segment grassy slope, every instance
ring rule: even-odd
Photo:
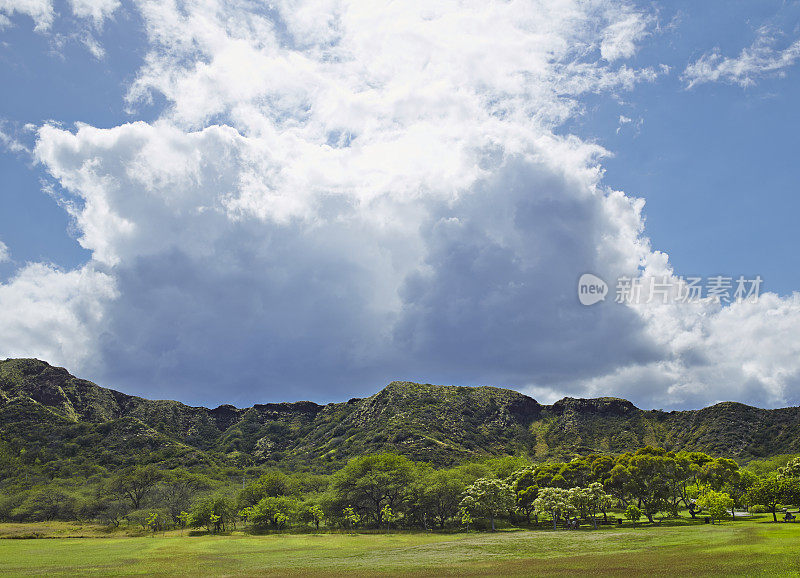
[[[800,524],[772,524],[763,519],[712,526],[700,525],[591,531],[517,531],[492,534],[458,534],[444,535],[413,533],[344,535],[340,534],[259,536],[191,537],[175,535],[135,538],[107,538],[20,540],[0,540],[0,574],[5,575],[234,575],[405,575],[431,576],[454,575],[592,575],[711,576],[800,575],[800,553],[796,547],[800,536]]]

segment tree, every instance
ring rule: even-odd
[[[534,502],[538,495],[539,487],[535,481],[535,475],[532,468],[526,468],[513,473],[511,477],[511,486],[515,494],[516,504],[517,510],[522,512],[526,518],[526,522],[530,525],[530,515],[535,511]]]
[[[324,511],[320,505],[307,502],[303,502],[300,506],[299,511],[299,517],[301,521],[314,524],[316,531],[319,531],[320,522],[324,519]]]
[[[669,506],[670,514],[674,516],[678,516],[681,501],[686,507],[690,507],[689,489],[691,485],[696,483],[697,475],[699,471],[699,467],[694,460],[690,458],[690,454],[684,452],[680,452],[674,456],[674,461],[670,463],[671,471],[668,477],[669,489]]]
[[[270,472],[258,478],[243,488],[238,494],[237,504],[240,509],[257,504],[262,498],[283,496],[289,494],[289,481],[288,476],[281,472]]]
[[[159,512],[150,512],[147,516],[145,523],[150,528],[153,535],[163,526],[163,522],[160,518]]]
[[[390,525],[397,520],[397,516],[392,510],[388,504],[384,506],[381,512],[382,521],[386,523],[387,527],[387,534],[389,531]]]
[[[353,529],[360,523],[361,519],[359,515],[355,511],[352,507],[346,507],[343,511],[343,519],[346,526],[348,530]]]
[[[723,486],[734,478],[738,474],[739,466],[735,461],[725,458],[718,458],[710,461],[702,467],[698,476],[700,481],[708,485],[714,490],[720,490]]]
[[[588,504],[589,494],[585,490],[585,488],[578,487],[574,487],[568,490],[568,498],[575,512],[580,518],[585,520],[588,519]]]
[[[414,514],[426,529],[428,514],[443,530],[448,520],[458,515],[460,502],[467,484],[464,476],[458,468],[447,470],[424,470],[421,476],[412,484],[411,493],[415,510]]]
[[[190,524],[194,527],[204,526],[213,533],[226,530],[227,525],[234,521],[235,510],[232,501],[226,496],[222,494],[218,494],[213,496],[208,496],[197,502],[192,506]]]
[[[38,521],[50,521],[58,518],[67,519],[71,517],[73,513],[73,505],[74,499],[63,491],[53,485],[48,485],[41,488],[28,496],[25,500],[18,508],[14,510],[15,515]]]
[[[471,515],[468,510],[462,508],[461,513],[461,522],[464,526],[468,532],[471,526],[474,521]]]
[[[748,491],[756,482],[758,478],[753,472],[746,470],[739,470],[728,482],[722,489],[734,499],[734,507],[742,507],[746,506],[746,499]],[[730,515],[735,516],[733,507]]]
[[[553,462],[545,462],[547,463],[540,464],[534,468],[534,474],[535,484],[541,488],[548,487],[564,487],[566,482],[560,474],[564,464]]]
[[[790,488],[785,479],[775,475],[771,475],[757,480],[751,487],[748,492],[748,500],[750,505],[760,504],[766,507],[768,511],[772,513],[774,522],[778,522],[776,513],[778,505],[782,503],[788,495]]]
[[[97,502],[95,511],[98,518],[107,524],[118,528],[122,520],[129,510],[127,504],[120,500],[115,500],[114,499],[101,499]]]
[[[778,469],[779,476],[785,478],[789,478],[800,479],[800,457],[796,457],[785,466]]]
[[[642,518],[642,512],[636,505],[630,504],[626,509],[624,514],[626,518],[632,522],[634,529],[637,521]]]
[[[270,496],[262,499],[256,505],[245,508],[240,512],[240,516],[244,518],[255,527],[261,529],[271,526],[278,529],[282,529],[297,512],[298,506],[296,498],[286,496]]]
[[[353,508],[363,517],[369,517],[375,526],[380,526],[382,508],[387,505],[395,512],[401,511],[403,504],[403,500],[414,478],[414,464],[406,457],[388,453],[355,457],[350,460],[345,467],[334,475],[333,490],[340,503]]]
[[[651,523],[655,514],[666,509],[671,492],[671,482],[675,468],[675,459],[674,455],[661,448],[648,446],[638,450],[633,454],[624,454],[612,472],[612,477],[619,477],[624,490],[638,500],[642,512]]]
[[[178,517],[178,523],[181,529],[185,528],[187,524],[191,521],[191,514],[185,511],[183,511],[178,514],[177,519]]]
[[[155,493],[157,501],[167,510],[174,524],[179,522],[178,516],[183,511],[190,509],[193,498],[200,490],[207,489],[210,485],[210,481],[206,477],[190,473],[184,469],[179,468],[164,474],[161,481],[156,487]]]
[[[611,456],[603,455],[592,455],[593,459],[591,462],[591,479],[596,482],[603,484],[608,480],[611,471],[615,465],[614,460]]]
[[[591,463],[582,458],[575,458],[563,466],[559,474],[565,481],[565,487],[582,487],[588,484],[592,477]]]
[[[158,483],[162,477],[159,471],[152,464],[147,466],[134,466],[127,468],[120,472],[111,479],[107,486],[107,492],[112,495],[129,500],[133,509],[136,510],[140,509],[143,499],[153,488]]]
[[[515,499],[513,491],[507,483],[499,479],[482,478],[477,480],[465,490],[464,497],[461,502],[461,508],[472,516],[476,515],[490,519],[491,531],[495,532],[495,517],[513,508]]]
[[[734,504],[734,500],[726,493],[713,490],[708,490],[697,501],[699,507],[708,512],[711,518],[713,524],[715,520],[721,520],[728,515],[728,510],[733,508]]]
[[[553,519],[554,530],[557,529],[558,520],[562,517],[567,518],[575,509],[570,500],[569,491],[562,488],[544,487],[539,490],[539,494],[534,502],[534,507],[537,512],[549,514]]]
[[[582,501],[585,505],[587,514],[591,516],[594,528],[597,529],[597,521],[596,517],[598,512],[602,511],[605,513],[611,507],[613,499],[610,495],[605,492],[601,483],[597,482],[592,482],[588,487],[581,489]]]

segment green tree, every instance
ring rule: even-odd
[[[734,506],[734,500],[726,493],[714,490],[707,490],[697,501],[699,507],[708,512],[711,518],[713,524],[716,519],[720,521],[726,517],[728,513]]]
[[[534,502],[538,495],[539,487],[536,483],[535,474],[533,468],[528,467],[514,472],[510,478],[512,490],[515,492],[515,501],[516,509],[524,515],[528,524],[530,524],[530,515],[535,512]]]
[[[774,522],[777,522],[776,508],[790,495],[790,487],[785,478],[782,478],[776,475],[772,475],[757,480],[748,491],[748,500],[751,505],[759,504],[765,506],[768,511],[772,513]]]
[[[751,487],[757,482],[758,478],[754,473],[748,470],[739,470],[736,475],[731,478],[723,488],[723,491],[729,494],[734,501],[734,506],[731,510],[731,515],[735,516],[734,507],[746,507],[747,494]]]
[[[244,518],[255,527],[260,529],[264,529],[270,526],[277,529],[283,529],[292,517],[296,515],[298,508],[298,503],[296,498],[287,496],[270,496],[262,499],[256,505],[245,508],[240,512],[240,516]]]
[[[181,512],[190,509],[193,500],[197,493],[210,487],[212,482],[205,476],[190,473],[181,467],[164,474],[161,480],[156,487],[155,491],[156,501],[168,511],[173,523],[177,524],[179,521],[178,517]]]
[[[666,509],[671,492],[671,487],[675,469],[675,455],[663,449],[648,446],[638,450],[633,454],[625,454],[620,457],[617,465],[612,472],[612,478],[616,477],[621,480],[622,489],[638,501],[643,513],[651,523],[655,514]]]
[[[592,455],[593,458],[591,462],[591,480],[603,484],[605,484],[609,477],[611,471],[615,464],[613,457],[605,455]]]
[[[226,531],[227,526],[234,522],[236,510],[231,499],[227,496],[223,494],[219,494],[212,496],[208,496],[196,502],[192,507],[190,524],[194,527],[204,526],[214,534],[220,531]]]
[[[314,524],[316,531],[319,531],[319,527],[325,516],[322,507],[318,504],[304,502],[300,504],[299,511],[299,519],[304,522]]]
[[[354,529],[360,522],[362,518],[355,512],[354,508],[347,506],[343,511],[343,519],[346,526],[348,530]]]
[[[335,474],[332,485],[339,502],[355,509],[362,517],[367,516],[376,527],[380,525],[382,508],[387,505],[396,513],[403,508],[403,500],[414,478],[415,469],[413,463],[406,457],[388,453],[355,457],[350,460],[344,468]]]
[[[182,531],[190,522],[191,520],[191,515],[188,511],[183,511],[178,514],[178,523]]]
[[[382,521],[386,523],[386,529],[388,534],[390,527],[390,525],[398,519],[398,516],[392,511],[391,507],[387,504],[382,508],[381,515]]]
[[[477,480],[465,490],[464,496],[461,502],[461,508],[469,512],[471,516],[478,516],[490,519],[491,530],[495,532],[495,518],[505,512],[511,510],[514,506],[515,497],[512,489],[506,482],[496,479],[482,478]]]
[[[433,470],[425,472],[414,484],[414,491],[421,513],[423,525],[427,527],[426,519],[429,514],[443,530],[447,521],[458,515],[460,503],[467,484],[461,471],[457,469],[449,470]]]
[[[118,527],[123,519],[130,509],[127,504],[121,500],[110,499],[105,497],[100,499],[96,502],[95,511],[96,517],[102,522],[114,527]]]
[[[238,508],[242,509],[248,506],[253,506],[266,497],[275,497],[288,495],[290,486],[289,479],[287,475],[281,472],[270,472],[261,476],[244,487],[239,493],[237,501]]]
[[[797,457],[787,463],[787,465],[779,468],[778,473],[779,476],[786,479],[800,479],[800,457]]]
[[[630,504],[626,509],[624,514],[626,519],[630,520],[635,528],[636,522],[640,520],[642,516],[642,512],[636,505]]]
[[[557,529],[557,524],[560,518],[567,518],[576,510],[570,499],[570,495],[569,491],[562,488],[548,487],[540,488],[537,498],[533,501],[536,512],[549,514],[553,521],[554,530]]]
[[[56,519],[70,519],[73,515],[74,498],[54,485],[45,485],[30,493],[20,506],[13,511],[15,517],[39,521],[50,521]]]
[[[581,501],[586,509],[587,514],[591,517],[594,529],[597,529],[597,514],[601,511],[605,513],[612,505],[613,499],[610,495],[605,492],[601,483],[597,482],[593,482],[587,487],[581,489]]]
[[[724,485],[728,483],[738,474],[739,466],[735,461],[725,458],[718,458],[710,461],[703,466],[698,475],[700,482],[708,485],[714,490],[720,490]]]
[[[159,514],[156,512],[150,512],[146,519],[146,525],[151,529],[153,536],[159,528]]]
[[[140,509],[143,500],[154,487],[162,478],[161,474],[152,464],[147,466],[133,466],[123,470],[111,478],[106,487],[109,494],[120,498],[129,500],[133,509],[136,510]]]

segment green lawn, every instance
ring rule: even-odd
[[[700,524],[654,527],[569,531],[507,531],[495,533],[445,534],[404,533],[380,534],[315,534],[203,536],[109,537],[0,540],[0,576],[31,575],[236,575],[259,576],[312,575],[407,575],[426,576],[461,575],[494,576],[521,575],[603,576],[656,575],[729,576],[778,575],[800,576],[800,524],[773,524],[763,517],[756,520],[729,522],[713,526]]]

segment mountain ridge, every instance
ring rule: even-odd
[[[309,401],[257,404],[242,409],[226,403],[214,408],[187,405],[173,400],[154,400],[126,394],[73,376],[65,369],[34,359],[8,359],[0,362],[0,434],[36,451],[33,441],[49,434],[51,452],[57,456],[65,446],[89,462],[113,465],[125,462],[138,451],[160,452],[174,461],[196,460],[230,464],[304,464],[315,469],[328,470],[357,454],[378,451],[395,451],[421,461],[444,465],[485,455],[525,454],[537,459],[560,458],[595,452],[619,453],[649,444],[678,449],[709,451],[744,461],[770,454],[800,452],[800,407],[765,409],[734,402],[723,402],[697,410],[642,410],[626,399],[607,397],[585,399],[566,397],[548,406],[512,389],[489,387],[444,386],[395,381],[371,396],[322,405]],[[85,447],[70,439],[78,429],[94,441],[103,440],[121,454],[118,460],[97,448]]]

